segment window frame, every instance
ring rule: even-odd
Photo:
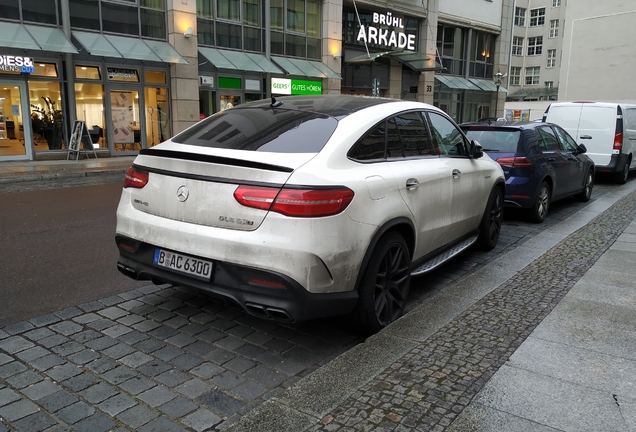
[[[520,67],[511,66],[510,71],[510,85],[520,85],[521,71],[522,68]],[[517,72],[516,74],[514,73]]]
[[[555,19],[557,20],[550,20],[550,25],[549,38],[557,38],[559,33],[559,19]]]
[[[533,66],[531,67],[526,67],[525,70],[525,84],[528,85],[538,85],[540,81],[540,67],[538,66]],[[531,78],[530,82],[528,82],[528,78]],[[528,73],[531,72],[533,73]]]
[[[514,24],[521,27],[525,27],[525,21],[527,12],[527,8],[516,7],[515,9]]]
[[[543,40],[543,36],[537,36],[533,37],[529,37],[528,40],[527,52],[527,56],[532,56],[541,55],[542,53]]]
[[[552,68],[556,67],[556,49],[548,49],[547,52],[547,57],[546,68]]]
[[[546,8],[544,7],[540,7],[538,8],[530,9],[530,14],[529,27],[533,27],[540,26],[545,24]]]
[[[512,53],[512,55],[521,56],[523,56],[524,50],[524,37],[513,36]],[[520,45],[516,43],[520,41]]]

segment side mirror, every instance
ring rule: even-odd
[[[579,144],[577,147],[578,152],[582,154],[587,152],[587,150],[584,144]]]
[[[484,156],[483,148],[479,142],[475,140],[471,140],[470,144],[469,155],[472,159],[478,159]]]

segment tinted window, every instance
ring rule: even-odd
[[[431,131],[438,147],[439,147],[441,154],[450,156],[465,155],[467,154],[463,133],[447,118],[435,112],[429,112],[428,114],[431,126]]]
[[[578,146],[576,144],[573,138],[564,130],[557,126],[553,126],[554,129],[557,135],[560,140],[562,147],[569,151],[577,151]]]
[[[436,154],[425,125],[420,114],[416,112],[412,112],[399,115],[395,117],[404,154],[405,157]]]
[[[546,151],[556,151],[561,150],[560,145],[554,133],[550,127],[545,126],[537,128],[537,132],[539,133],[539,146],[541,150]]]
[[[382,122],[369,131],[363,138],[356,143],[348,153],[348,157],[360,161],[384,159],[385,155],[386,126],[386,122]]]
[[[397,126],[394,118],[392,118],[387,121],[387,139],[386,137],[387,158],[405,157]]]
[[[519,141],[521,133],[519,130],[475,130],[469,129],[464,132],[469,140],[477,140],[482,146],[484,151],[497,152],[516,153],[520,151],[519,146]]]
[[[200,122],[173,138],[174,142],[204,147],[284,153],[317,153],[322,149],[333,133],[337,125],[337,121],[332,117],[310,112],[266,108],[229,109],[216,114]]]

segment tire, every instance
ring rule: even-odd
[[[587,174],[585,179],[585,183],[583,191],[575,196],[576,199],[580,201],[585,202],[589,201],[591,196],[593,187],[594,179],[594,173],[593,169],[590,169]]]
[[[540,186],[538,194],[535,203],[530,211],[529,217],[532,222],[538,223],[542,223],[545,219],[548,213],[550,201],[550,188],[547,182],[543,181]]]
[[[354,312],[354,321],[362,332],[367,335],[376,333],[402,316],[405,307],[410,285],[411,271],[411,259],[408,247],[402,236],[395,232],[390,232],[380,239],[369,261],[359,288],[359,299]]]
[[[631,159],[628,159],[625,164],[622,171],[614,174],[614,181],[619,184],[625,184],[627,181],[629,174],[629,168],[631,163]]]
[[[499,237],[503,220],[504,202],[503,193],[500,187],[495,187],[491,193],[489,200],[480,225],[478,243],[481,249],[487,251],[491,250],[496,247]]]

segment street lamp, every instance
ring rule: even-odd
[[[496,87],[496,92],[495,113],[495,119],[499,118],[498,113],[498,98],[499,90],[501,83],[501,81],[504,75],[498,69],[498,71],[494,76],[494,80]]]

